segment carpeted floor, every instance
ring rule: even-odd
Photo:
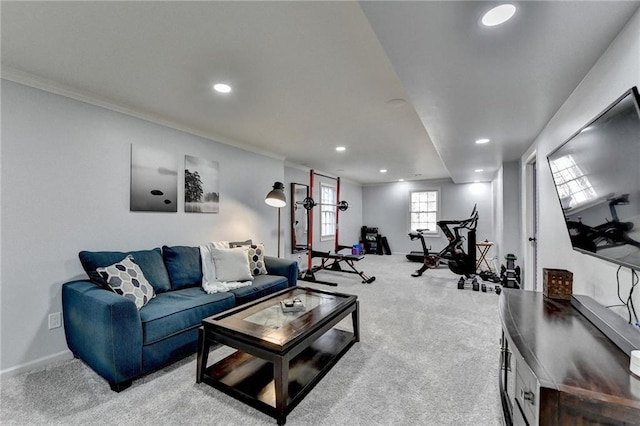
[[[501,425],[498,385],[499,340],[500,330],[497,309],[498,298],[495,294],[456,289],[457,276],[445,269],[429,270],[420,279],[409,276],[420,264],[407,262],[402,255],[382,256],[370,255],[355,265],[377,279],[373,284],[361,284],[358,275],[324,271],[317,274],[318,279],[340,283],[336,291],[358,295],[360,302],[361,341],[354,345],[287,418],[288,425]],[[203,384],[195,384],[195,355],[135,381],[132,387],[120,393],[112,392],[107,383],[79,360],[71,360],[5,380],[0,385],[0,423],[7,425],[51,424],[72,425],[100,424],[105,425],[173,425],[203,423],[218,425],[276,425],[275,420]],[[212,351],[210,359],[215,360],[231,352],[227,347],[218,347]],[[315,286],[327,290],[332,288],[302,281],[298,285]],[[350,327],[350,317],[340,325]]]

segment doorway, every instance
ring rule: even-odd
[[[537,180],[537,162],[535,150],[527,159],[525,166],[525,176],[526,180],[524,212],[525,210],[525,239],[524,243],[525,247],[525,273],[524,288],[538,291],[537,278],[537,242],[538,220]]]

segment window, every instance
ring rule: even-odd
[[[410,231],[414,232],[418,229],[428,229],[428,233],[437,233],[437,223],[439,192],[438,190],[427,190],[423,191],[410,192]]]
[[[335,238],[336,230],[336,207],[337,201],[336,188],[332,186],[321,184],[321,191],[320,210],[321,218],[320,216],[321,226],[321,240],[329,240]]]
[[[596,198],[597,194],[586,175],[581,170],[571,155],[567,155],[549,162],[552,170],[554,180],[558,189],[558,192],[563,208],[572,208]]]

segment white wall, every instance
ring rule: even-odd
[[[493,216],[494,237],[495,249],[490,257],[495,260],[495,266],[498,268],[503,255],[501,256],[503,250],[504,228],[504,164],[498,170],[494,176],[492,183]]]
[[[522,260],[520,241],[521,236],[520,221],[520,191],[519,162],[505,162],[500,168],[494,176],[492,183],[492,194],[494,213],[494,221],[495,249],[490,257],[494,260],[496,268],[505,263],[504,256],[507,254],[515,254],[518,259],[515,264],[522,264]]]
[[[0,373],[14,374],[47,362],[69,356],[62,328],[47,330],[48,313],[61,311],[61,284],[69,280],[85,276],[77,256],[80,250],[121,250],[144,249],[166,245],[196,245],[218,239],[242,240],[248,238],[265,243],[267,254],[277,254],[275,210],[263,202],[274,181],[284,181],[284,161],[252,153],[108,110],[32,88],[2,80],[2,135],[1,182],[2,186],[1,285],[1,346]],[[185,213],[181,202],[176,213],[129,212],[130,162],[131,144],[151,147],[175,155],[180,165],[178,199],[183,200],[183,168],[185,154],[219,162],[220,214]]]
[[[537,169],[539,214],[537,251],[538,261],[537,282],[538,288],[542,290],[542,268],[552,268],[567,269],[574,273],[574,293],[589,295],[604,305],[619,303],[617,296],[616,275],[617,266],[590,256],[573,251],[565,227],[562,212],[554,188],[551,174],[546,161],[546,156],[597,115],[612,102],[633,86],[640,86],[640,12],[637,12],[607,50],[600,58],[541,133],[528,151],[522,158],[521,164],[525,165],[530,153],[537,152]],[[625,270],[621,275],[621,294],[628,295],[631,280],[629,271]],[[634,296],[634,303],[640,308],[640,296],[637,291]],[[626,316],[626,309],[618,309],[617,312]],[[522,240],[523,252],[527,242]],[[522,169],[521,176],[525,176],[526,171]],[[522,212],[523,222],[527,213]]]
[[[503,175],[504,179],[503,186],[503,201],[502,205],[503,227],[503,234],[499,251],[499,258],[498,265],[505,263],[504,256],[509,253],[514,254],[518,257],[518,265],[523,258],[520,243],[521,239],[520,220],[521,215],[520,208],[520,180],[519,176],[520,162],[515,162],[507,162],[503,164]]]
[[[492,191],[490,183],[455,184],[448,181],[422,181],[400,182],[367,186],[363,186],[363,225],[379,228],[379,233],[387,237],[392,253],[407,253],[411,251],[422,251],[420,241],[411,241],[408,235],[410,230],[409,215],[409,208],[410,192],[415,190],[436,189],[440,190],[440,213],[439,220],[461,220],[469,217],[474,205],[477,204],[479,215],[476,237],[477,241],[494,240],[493,222]],[[445,247],[448,243],[441,231],[438,237],[424,237],[427,245],[438,251]]]

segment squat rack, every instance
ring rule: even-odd
[[[323,269],[339,272],[355,273],[361,277],[364,283],[372,283],[376,278],[367,275],[355,267],[354,263],[364,258],[362,255],[344,255],[337,253],[344,248],[350,248],[350,246],[341,246],[339,243],[339,211],[348,209],[348,203],[343,201],[337,202],[334,206],[336,210],[336,226],[335,235],[334,254],[327,252],[317,252],[313,250],[313,207],[317,205],[313,199],[313,193],[315,181],[315,176],[320,176],[336,181],[336,200],[340,200],[340,178],[329,176],[315,172],[312,168],[310,171],[310,181],[308,209],[309,230],[307,246],[308,266],[307,270],[301,279],[326,285],[337,286],[337,283],[322,281],[316,279],[314,272]],[[313,267],[313,257],[318,257],[322,259],[321,265]],[[351,270],[343,270],[340,265],[343,260]]]
[[[336,200],[340,200],[340,177],[334,177],[315,172],[313,168],[310,171],[310,176],[309,197],[313,199],[314,186],[315,182],[315,176],[319,176],[336,181]],[[309,218],[308,243],[308,267],[310,271],[312,269],[313,233],[313,208],[308,211]],[[336,225],[334,251],[337,253],[340,249],[339,244],[339,214],[340,210],[336,202]]]

